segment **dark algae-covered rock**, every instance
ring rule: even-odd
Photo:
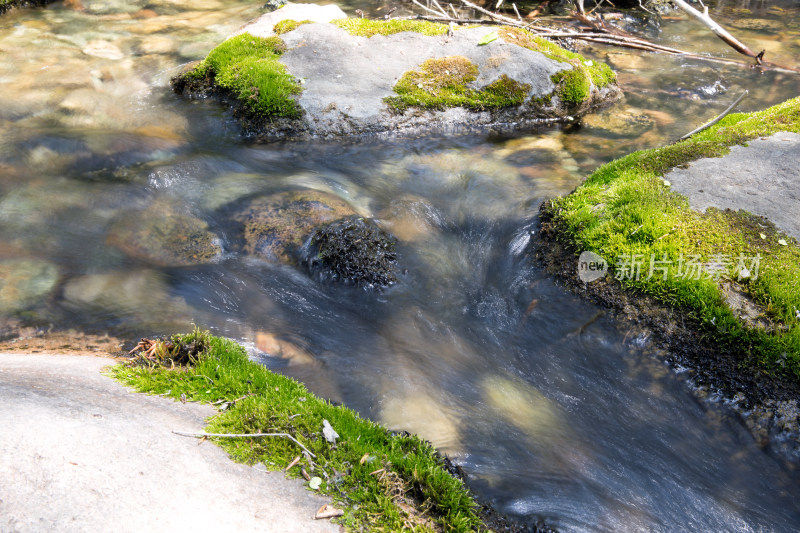
[[[381,228],[373,221],[358,217],[350,217],[326,225],[316,229],[311,238],[304,260],[312,276],[353,285],[372,287],[386,287],[396,283],[397,254],[395,250],[396,239]]]
[[[290,5],[256,19],[213,50],[203,62],[172,80],[175,91],[189,97],[215,96],[230,104],[248,135],[261,139],[379,135],[490,128],[508,130],[577,117],[620,95],[614,73],[607,65],[586,59],[524,29],[499,26],[462,26],[451,29],[445,24],[418,20],[375,20],[346,18],[335,6]]]
[[[327,193],[308,189],[284,192],[255,198],[247,202],[244,207],[234,214],[233,219],[241,225],[244,252],[270,260],[287,264],[297,264],[299,256],[299,250],[314,230],[321,225],[356,214],[352,207],[345,201],[338,197]]]
[[[0,15],[2,15],[13,8],[18,7],[23,7],[27,6],[34,7],[41,7],[46,5],[55,1],[56,0],[0,0]]]

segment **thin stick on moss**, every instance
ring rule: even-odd
[[[197,438],[210,437],[241,438],[272,437],[282,437],[290,439],[303,449],[303,451],[310,455],[313,459],[317,457],[294,437],[286,433],[262,433],[240,434],[214,433],[199,432],[195,433],[176,431],[173,430],[173,433],[178,435]]]
[[[749,94],[749,90],[745,90],[729,107],[714,119],[695,129],[680,138],[677,142],[682,141],[696,134],[709,128],[717,123],[726,116]]]

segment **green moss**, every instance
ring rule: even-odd
[[[301,91],[300,86],[278,60],[280,56],[286,49],[285,43],[278,37],[260,38],[244,33],[227,40],[212,50],[203,62],[184,76],[190,78],[211,78],[216,86],[231,91],[247,109],[257,115],[295,118],[301,115],[301,111],[293,97]]]
[[[616,76],[609,66],[604,63],[588,60],[579,54],[567,50],[544,38],[534,35],[527,30],[520,28],[504,27],[499,31],[500,35],[506,42],[516,44],[541,53],[547,57],[557,61],[572,64],[572,71],[562,71],[550,77],[557,86],[556,93],[561,100],[569,104],[579,104],[590,97],[592,85],[596,88],[600,89],[616,82]]]
[[[405,73],[393,88],[398,96],[384,99],[393,108],[401,112],[410,107],[418,107],[441,110],[453,107],[463,107],[476,110],[498,109],[522,104],[530,90],[530,85],[520,83],[505,76],[480,89],[473,89],[467,86],[478,78],[478,67],[462,55],[443,58],[426,60],[418,71],[410,71]]]
[[[691,209],[686,198],[673,192],[664,184],[661,176],[673,167],[704,157],[718,157],[727,153],[730,146],[781,131],[800,132],[800,97],[758,113],[729,115],[716,126],[685,141],[662,148],[637,152],[600,167],[573,194],[553,201],[547,208],[562,235],[579,249],[599,253],[621,273],[627,265],[616,261],[636,253],[645,258],[644,275],[639,279],[621,279],[622,286],[652,295],[669,305],[685,310],[700,320],[709,335],[723,345],[744,351],[748,360],[742,362],[757,371],[778,374],[800,382],[800,321],[797,314],[800,309],[800,247],[791,239],[763,227],[750,215],[709,210],[704,215]],[[650,258],[665,259],[676,266],[681,258],[700,257],[704,262],[725,256],[735,264],[740,256],[751,258],[759,255],[759,274],[739,282],[775,327],[768,329],[752,327],[736,316],[725,302],[720,281],[707,276],[696,279],[656,276],[647,279]],[[784,247],[777,242],[782,237],[790,244]]]
[[[298,21],[290,19],[286,19],[281,21],[280,21],[274,25],[273,30],[275,34],[280,35],[294,30],[302,25],[315,23],[310,20]]]
[[[288,433],[316,456],[313,463],[303,456],[301,447],[287,438],[214,439],[233,459],[250,464],[262,463],[272,470],[282,470],[298,455],[301,463],[287,472],[290,477],[298,477],[302,465],[310,475],[323,479],[319,491],[329,496],[346,514],[340,519],[347,531],[428,531],[425,521],[430,520],[439,531],[465,532],[485,529],[477,515],[477,506],[461,481],[448,474],[443,467],[443,460],[429,444],[417,437],[396,435],[344,407],[336,406],[311,394],[305,386],[291,379],[271,372],[262,366],[250,361],[244,349],[234,342],[196,331],[191,335],[173,336],[171,343],[188,348],[206,346],[193,365],[171,369],[164,366],[116,366],[110,371],[116,378],[140,391],[207,403],[228,407],[210,420],[207,431],[213,433]],[[327,420],[339,435],[334,446],[322,436],[323,420]]]
[[[404,32],[414,32],[429,36],[445,35],[448,31],[448,26],[444,24],[419,20],[402,20],[398,19],[384,20],[373,20],[362,18],[335,19],[331,23],[345,30],[352,35],[356,36],[369,37],[380,35],[386,36],[397,33]]]
[[[592,80],[596,87],[603,88],[611,84],[616,82],[616,75],[612,69],[605,63],[591,62],[592,64],[588,68]]]
[[[591,81],[583,69],[574,69],[561,71],[551,76],[551,80],[558,86],[556,92],[562,101],[571,104],[579,104],[589,98],[591,94]]]

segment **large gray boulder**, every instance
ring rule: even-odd
[[[235,78],[254,62],[231,67],[238,60],[229,53],[233,39],[221,44],[201,65],[173,80],[176,91],[191,97],[214,95],[230,101],[249,133],[261,138],[336,136],[432,131],[457,131],[467,128],[516,128],[578,116],[619,94],[613,72],[604,64],[593,62],[517,28],[483,26],[451,29],[420,21],[374,21],[339,18],[335,6],[289,5],[245,26],[232,37],[241,51],[265,47],[297,85],[288,107],[267,114],[253,104],[264,95],[265,87],[236,86]],[[225,54],[214,52],[226,47]]]

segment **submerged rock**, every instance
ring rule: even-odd
[[[206,222],[195,217],[170,211],[163,204],[155,204],[143,211],[131,211],[120,216],[112,226],[107,239],[108,244],[115,246],[130,256],[155,265],[164,266],[186,266],[212,262],[221,256],[222,250],[219,238],[209,230]]]
[[[233,219],[242,225],[243,250],[247,253],[273,261],[288,264],[297,264],[301,247],[316,228],[327,223],[356,214],[350,205],[339,197],[327,193],[310,190],[289,191],[255,198],[234,214]]]
[[[215,95],[233,103],[236,114],[243,120],[248,133],[261,138],[359,135],[491,127],[509,129],[581,115],[602,102],[619,95],[614,74],[605,64],[590,61],[519,28],[482,26],[450,29],[446,25],[412,20],[337,19],[332,6],[304,5],[300,16],[292,13],[297,6],[289,5],[257,20],[215,48],[200,65],[172,80],[175,91],[191,97]]]
[[[381,222],[399,239],[407,242],[421,242],[435,235],[443,222],[440,214],[426,199],[421,196],[406,194],[392,201],[389,206],[380,213]]]
[[[260,331],[255,334],[254,344],[256,348],[272,357],[284,360],[289,366],[308,365],[318,366],[319,362],[310,352],[301,346],[278,336],[270,332],[264,331]]]
[[[37,303],[43,299],[54,289],[59,277],[58,269],[52,264],[45,261],[33,259],[13,259],[0,262],[0,314],[5,314],[23,310]]]
[[[191,312],[183,299],[172,295],[168,281],[162,273],[152,270],[136,270],[90,274],[71,279],[65,285],[63,291],[64,302],[67,307],[79,312],[91,312],[102,316],[132,318],[148,324],[157,324],[161,327],[168,330],[171,326],[191,320]]]

